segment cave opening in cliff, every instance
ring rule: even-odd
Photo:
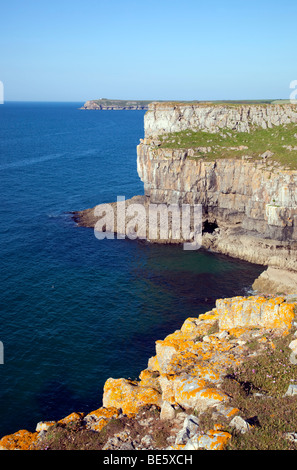
[[[203,224],[203,233],[212,233],[218,228],[218,224],[217,226],[216,222],[209,222],[207,219]]]

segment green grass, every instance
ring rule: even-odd
[[[268,342],[272,341],[274,348],[269,347],[257,352],[257,354],[248,356],[240,365],[226,370],[226,375],[220,387],[230,398],[229,405],[239,409],[239,415],[249,423],[252,427],[249,432],[242,434],[234,429],[230,424],[230,420],[223,416],[214,415],[212,409],[206,410],[203,414],[199,414],[200,430],[206,432],[217,424],[221,425],[225,431],[233,435],[227,446],[226,450],[297,450],[297,444],[285,438],[285,433],[297,432],[297,395],[289,396],[285,395],[289,385],[297,383],[297,366],[289,362],[290,351],[289,344],[295,337],[292,332],[286,336],[278,336],[268,332],[264,335]],[[251,354],[255,349],[249,342],[248,347]]]
[[[123,106],[130,106],[131,102],[136,103],[140,106],[146,106],[152,102],[156,102],[168,104],[185,105],[190,104],[213,105],[244,105],[259,104],[264,105],[279,104],[283,104],[290,103],[290,100],[274,100],[270,99],[254,100],[219,100],[211,101],[189,100],[190,101],[182,100],[181,101],[175,100],[166,100],[168,101],[160,100],[132,100],[134,99],[126,100],[102,98],[100,99],[91,100],[99,105],[110,106],[116,106],[114,105]]]
[[[289,338],[284,338],[275,342],[275,349],[266,351],[265,354],[260,354],[254,357],[252,357],[236,372],[236,380],[242,383],[247,383],[252,384],[254,390],[259,390],[271,396],[278,397],[282,397],[285,393],[289,384],[296,381],[297,377],[297,366],[290,363],[288,360],[291,350],[288,348]],[[290,336],[290,341],[293,339]]]
[[[288,359],[290,352],[288,346],[294,335],[290,335],[274,340],[275,348],[253,357],[249,357],[243,364],[226,376],[222,389],[230,396],[232,405],[240,409],[240,416],[254,424],[253,429],[245,434],[239,434],[231,428],[225,427],[232,434],[232,438],[228,446],[228,450],[296,450],[297,446],[283,437],[285,433],[294,432],[297,428],[297,396],[284,396],[289,384],[297,382],[297,366],[290,363]]]
[[[297,150],[290,150],[284,146],[297,147],[297,124],[290,124],[282,126],[277,126],[267,129],[257,128],[253,129],[250,133],[246,133],[223,129],[218,133],[212,133],[201,131],[195,131],[187,130],[175,133],[160,136],[161,148],[184,149],[194,149],[194,155],[187,158],[196,159],[201,159],[211,161],[215,159],[221,159],[240,158],[243,156],[247,156],[257,161],[261,155],[268,150],[272,152],[274,156],[267,158],[267,164],[273,162],[277,162],[282,166],[289,169],[297,169]],[[205,152],[197,147],[206,147],[210,148],[210,152]],[[242,146],[242,149],[237,149]]]

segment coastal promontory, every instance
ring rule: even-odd
[[[164,338],[156,338],[154,356],[148,358],[147,366],[135,379],[108,377],[98,400],[98,409],[86,414],[79,409],[59,420],[38,422],[34,430],[21,430],[0,439],[0,450],[60,450],[145,451],[248,450],[297,450],[297,440],[297,181],[297,107],[288,103],[169,103],[150,103],[144,118],[145,135],[137,147],[137,170],[144,187],[144,193],[124,202],[129,206],[137,201],[147,210],[150,204],[202,205],[202,245],[205,249],[262,265],[263,273],[254,283],[252,291],[248,295],[217,299],[213,308],[196,317],[187,317],[180,328]],[[94,228],[98,219],[96,210],[101,204],[98,200],[98,206],[73,213],[74,220],[81,226]],[[187,239],[173,240],[170,231],[167,239],[146,240],[157,243],[182,243]]]
[[[178,205],[187,204],[191,206],[201,203],[203,223],[202,244],[206,249],[258,264],[263,265],[263,274],[256,282],[257,289],[272,293],[297,291],[297,106],[289,103],[184,103],[176,102],[164,103],[156,102],[150,104],[144,118],[144,137],[137,147],[137,172],[144,185],[144,194],[126,201],[127,205],[139,201],[147,208],[152,204]],[[96,224],[95,207],[74,213],[74,217],[78,224],[92,227]],[[167,243],[176,242],[170,234],[167,238],[153,241]]]
[[[87,110],[148,110],[148,105],[151,101],[141,100],[124,100],[112,99],[103,98],[96,100],[90,100],[86,101],[80,109]]]

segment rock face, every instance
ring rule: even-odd
[[[102,407],[86,415],[77,411],[57,422],[39,422],[34,432],[22,430],[0,439],[0,450],[29,450],[42,448],[44,436],[55,426],[79,424],[80,429],[99,433],[109,424],[121,418],[136,420],[138,434],[132,438],[126,428],[106,441],[101,450],[163,449],[168,450],[223,450],[233,436],[219,424],[205,432],[200,430],[200,416],[209,411],[215,418],[220,416],[239,433],[253,432],[250,423],[239,416],[240,410],[231,404],[230,396],[222,387],[228,369],[235,369],[245,363],[250,356],[254,356],[250,345],[257,343],[258,349],[268,355],[275,349],[274,340],[292,333],[292,327],[296,328],[295,312],[297,307],[296,295],[287,295],[270,297],[263,295],[217,299],[215,308],[196,318],[187,318],[179,330],[156,342],[155,348],[156,354],[148,360],[147,368],[140,372],[139,380],[109,378],[105,383]],[[129,204],[140,203],[146,206],[152,203],[202,205],[204,225],[203,245],[210,249],[270,267],[256,282],[261,287],[265,284],[297,293],[297,218],[296,171],[270,171],[260,163],[241,160],[194,161],[187,158],[191,150],[159,149],[156,136],[164,133],[197,128],[214,132],[224,127],[247,133],[255,125],[268,127],[297,121],[296,108],[289,106],[274,106],[233,107],[198,105],[152,104],[145,118],[145,138],[138,147],[138,173],[144,183],[145,195],[130,199]],[[153,417],[141,417],[147,408],[161,409],[160,421],[173,423],[166,445],[157,444],[150,432],[152,427],[161,424]],[[75,215],[83,224],[94,228],[96,207]],[[292,352],[290,358],[292,364],[297,364],[296,330],[289,346]],[[286,396],[296,395],[296,384],[290,384]],[[287,438],[296,441],[296,432],[289,432]],[[139,438],[140,426],[146,429]],[[160,428],[156,428],[160,438]]]
[[[188,150],[163,149],[155,147],[145,139],[137,148],[138,160],[138,173],[144,184],[145,194],[153,204],[202,204],[204,223],[218,229],[204,237],[206,245],[224,253],[264,265],[268,264],[278,267],[297,270],[297,258],[296,254],[297,244],[297,171],[274,172],[265,168],[261,162],[251,162],[247,160],[218,160],[213,162],[188,159]]]
[[[200,414],[209,408],[219,407],[222,412],[222,405],[228,404],[229,397],[220,390],[220,383],[226,372],[226,366],[241,360],[244,350],[240,341],[230,342],[230,337],[246,334],[245,340],[250,336],[257,335],[258,328],[264,330],[273,330],[285,334],[291,329],[295,316],[295,310],[296,303],[281,297],[268,298],[261,296],[251,296],[226,299],[218,299],[213,310],[202,315],[197,318],[188,318],[180,329],[169,335],[163,340],[156,341],[156,356],[149,359],[147,369],[140,374],[140,381],[131,383],[124,379],[108,379],[104,388],[103,404],[107,407],[121,408],[126,413],[136,413],[140,407],[150,403],[161,406],[165,402],[175,406],[179,406],[186,410],[196,409]],[[210,332],[217,324],[217,332]],[[232,410],[228,410],[228,414],[233,415]]]
[[[191,158],[194,149],[166,148],[160,147],[159,136],[166,133],[198,129],[210,132],[219,132],[223,127],[242,132],[249,132],[253,126],[269,127],[297,122],[297,110],[293,105],[239,106],[176,105],[152,103],[145,117],[145,137],[137,147],[137,167],[139,175],[144,184],[144,192],[151,204],[202,204],[204,228],[203,244],[206,248],[251,262],[285,270],[297,271],[297,171],[271,168],[264,161],[268,154],[257,161],[252,161],[243,155],[241,159],[217,159],[213,161],[201,158]],[[297,284],[290,282],[290,289],[296,290]]]
[[[253,231],[264,238],[274,239],[280,241],[297,241],[297,193],[296,189],[297,177],[297,171],[289,171],[277,173],[266,169],[261,162],[251,162],[247,160],[219,160],[212,162],[201,160],[194,161],[187,158],[189,152],[184,150],[158,149],[149,144],[144,140],[138,147],[138,173],[144,184],[145,193],[152,203],[202,204],[210,223],[215,222],[219,225],[238,226],[239,223],[243,229],[251,232],[251,223]]]
[[[195,130],[199,129],[211,132],[216,132],[223,128],[233,129],[242,132],[249,132],[253,125],[265,128],[297,121],[297,111],[295,106],[290,104],[272,105],[228,105],[163,103],[151,103],[144,118],[145,132],[146,137],[158,136],[165,133],[177,132],[188,129]]]
[[[137,147],[137,168],[139,176],[144,185],[144,195],[133,198],[127,204],[139,203],[145,206],[146,210],[153,205],[179,205],[202,205],[203,233],[201,244],[207,249],[271,268],[255,284],[255,288],[272,293],[297,291],[297,186],[297,171],[269,164],[272,155],[269,149],[255,160],[245,155],[245,146],[239,147],[241,157],[212,159],[194,154],[197,148],[165,148],[159,139],[165,134],[187,130],[216,133],[228,129],[242,133],[247,133],[256,128],[271,128],[288,124],[297,123],[297,107],[289,104],[273,105],[220,105],[180,103],[159,103],[150,103],[144,118],[145,136]],[[79,220],[79,225],[95,226],[94,208],[76,214],[74,219]],[[179,240],[172,228],[165,239],[160,236],[146,238],[154,242],[173,243],[188,241],[187,237],[181,235]],[[206,146],[199,148],[202,154],[207,155],[209,150]],[[290,272],[290,276],[284,276],[283,272]]]

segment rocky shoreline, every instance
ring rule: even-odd
[[[268,294],[289,293],[293,293],[297,292],[296,251],[296,243],[275,241],[260,237],[256,234],[251,235],[237,227],[221,227],[216,229],[211,233],[207,231],[202,233],[201,246],[206,249],[215,253],[219,253],[256,264],[263,265],[263,272],[254,282],[252,287],[257,292]],[[147,214],[145,222],[147,235],[146,239],[151,242],[163,244],[179,244],[192,241],[192,239],[150,239],[148,225],[148,210],[150,202],[146,196],[139,195],[125,201],[126,209],[131,205],[136,204],[140,204],[146,208]],[[75,222],[78,226],[95,229],[96,224],[100,218],[96,214],[96,210],[104,210],[105,204],[86,210],[73,212],[72,217]],[[113,230],[116,237],[117,231],[117,203],[114,202],[110,204],[114,211],[114,217]],[[127,225],[132,220],[132,216],[126,218]]]
[[[176,451],[253,449],[258,450],[297,449],[297,319],[297,198],[296,194],[297,172],[271,163],[271,152],[251,160],[242,153],[234,159],[209,159],[212,150],[197,148],[163,147],[159,135],[193,129],[216,134],[226,129],[249,134],[256,125],[266,129],[297,122],[297,111],[292,105],[272,106],[268,105],[222,106],[152,103],[145,117],[145,137],[137,147],[137,166],[139,175],[144,184],[144,194],[125,201],[126,205],[141,204],[146,212],[151,204],[201,204],[203,209],[203,223],[202,246],[210,250],[263,265],[265,270],[253,285],[255,291],[253,296],[217,299],[215,308],[196,318],[187,318],[181,328],[164,338],[156,341],[156,354],[148,360],[147,368],[140,372],[138,380],[108,378],[104,385],[102,406],[88,414],[78,411],[56,422],[38,422],[35,431],[21,430],[0,440],[0,450],[69,450],[73,449],[113,451],[122,450]],[[94,228],[98,220],[98,207],[75,212],[71,215],[78,226]],[[192,238],[178,239],[171,236],[164,240],[159,236],[148,240],[158,243],[182,243]],[[114,233],[121,232],[117,226],[117,202],[111,204],[115,216]]]

